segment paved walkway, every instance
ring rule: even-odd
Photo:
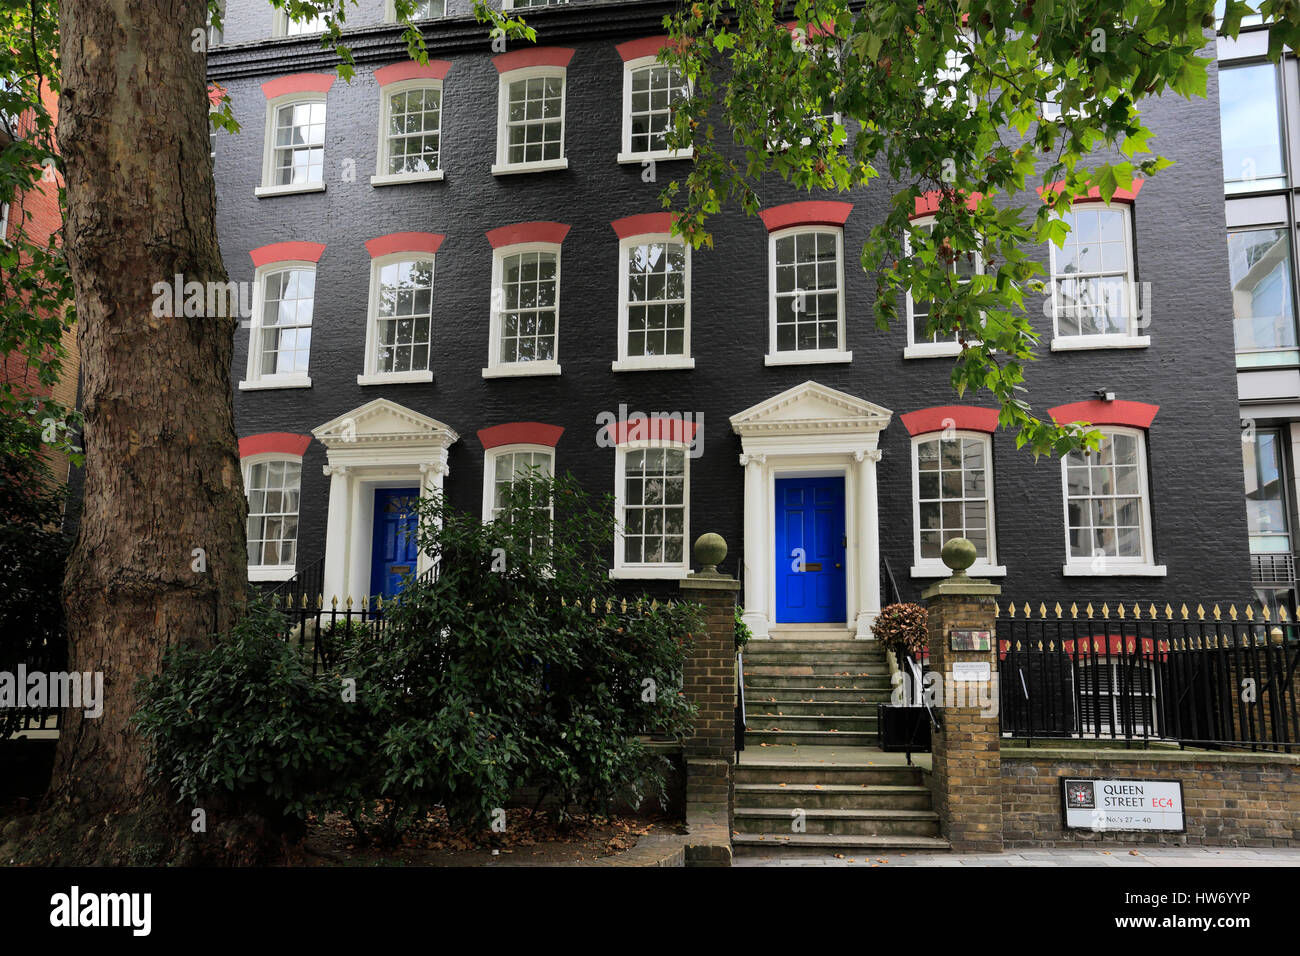
[[[773,851],[743,849],[736,853],[733,866],[763,866],[996,867],[1025,866],[1084,867],[1300,867],[1300,848],[1255,849],[1242,848],[1157,847],[1135,848],[1113,847],[1108,849],[1070,848],[1016,850],[1000,854],[906,853],[869,856],[847,853],[838,855],[791,850]]]

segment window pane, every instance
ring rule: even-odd
[[[685,451],[680,449],[646,449],[625,451],[622,526],[624,545],[624,564],[681,564],[685,552],[686,491],[685,482]]]
[[[1273,429],[1257,430],[1253,441],[1242,441],[1248,526],[1252,552],[1287,552],[1291,551],[1281,432]]]
[[[432,292],[434,269],[434,259],[393,261],[380,270],[376,322],[376,371],[383,372],[427,371],[431,331]]]
[[[301,465],[296,461],[269,461],[256,463],[249,470],[247,492],[249,507],[247,527],[248,549],[248,563],[253,566],[293,565],[295,560]]]
[[[1293,304],[1293,292],[1289,235],[1286,229],[1266,229],[1230,233],[1227,240],[1233,304],[1234,332],[1239,364],[1254,365],[1294,361],[1297,344]]]
[[[1219,75],[1222,148],[1226,192],[1240,192],[1275,188],[1287,184],[1283,159],[1278,91],[1274,65],[1267,63],[1221,69]]]
[[[502,274],[499,363],[511,363],[533,361],[554,361],[556,357],[558,282],[558,253],[537,251],[507,256],[502,263]]]
[[[1098,449],[1088,456],[1080,452],[1071,452],[1066,459],[1067,529],[1071,559],[1118,558],[1134,561],[1147,559],[1144,548],[1146,509],[1141,493],[1139,436],[1124,432],[1103,432],[1103,438]]]
[[[951,439],[933,439],[917,443],[918,510],[921,559],[938,558],[943,544],[951,538],[964,537],[974,543],[980,560],[988,560],[989,487],[986,480],[988,443],[983,439],[959,437]]]
[[[838,285],[839,262],[837,232],[818,231],[781,237],[774,242],[776,281],[776,333],[778,351],[837,350],[841,348],[839,337],[839,313],[840,291]]]

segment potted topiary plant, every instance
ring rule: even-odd
[[[893,652],[901,668],[907,671],[913,663],[919,661],[928,640],[928,611],[920,605],[909,603],[894,603],[883,608],[872,626],[872,632],[885,650]],[[903,751],[912,752],[928,752],[930,748],[930,717],[922,704],[906,698],[903,703],[880,704],[878,708],[878,723],[879,745],[884,751]],[[908,672],[905,679],[911,679]]]

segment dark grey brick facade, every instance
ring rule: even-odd
[[[614,44],[659,32],[664,3],[580,4],[532,15],[542,42],[576,48],[568,74],[565,171],[494,178],[497,77],[483,30],[462,17],[428,25],[430,55],[453,61],[443,95],[443,181],[373,188],[380,97],[371,72],[402,58],[402,44],[369,1],[355,45],[359,74],[350,84],[336,81],[328,96],[325,193],[258,199],[266,106],[259,84],[278,75],[332,68],[313,39],[270,41],[271,11],[263,0],[230,0],[225,44],[209,53],[210,75],[229,89],[242,134],[217,137],[218,231],[231,280],[253,280],[248,250],[268,243],[300,239],[327,244],[317,274],[310,389],[235,392],[238,434],[309,430],[374,398],[385,397],[447,423],[463,437],[451,450],[447,493],[466,509],[481,506],[483,455],[475,430],[506,422],[534,420],[565,426],[556,461],[595,491],[613,491],[615,452],[596,446],[596,415],[624,404],[638,410],[695,412],[704,415],[704,455],[692,463],[690,535],[717,530],[733,545],[725,567],[734,573],[743,545],[742,472],[728,417],[809,379],[886,407],[896,416],[883,435],[879,479],[881,548],[905,597],[916,598],[926,581],[913,581],[910,438],[897,416],[913,410],[948,404],[992,405],[986,394],[958,400],[949,386],[950,359],[903,360],[904,328],[881,332],[872,325],[873,280],[857,266],[858,251],[892,194],[883,180],[846,196],[808,196],[776,181],[763,187],[764,206],[811,198],[846,199],[855,204],[845,230],[847,344],[853,364],[767,368],[767,234],[761,222],[732,210],[714,221],[715,248],[693,253],[691,371],[617,373],[617,242],[610,221],[660,209],[659,190],[682,164],[660,163],[658,184],[642,183],[640,166],[619,166],[622,65]],[[1156,561],[1169,569],[1165,578],[1065,578],[1061,463],[1016,451],[1013,434],[993,437],[999,563],[1007,567],[1003,593],[1019,602],[1142,600],[1160,605],[1246,599],[1250,595],[1222,197],[1222,176],[1213,65],[1208,100],[1153,100],[1145,110],[1156,148],[1177,163],[1145,185],[1134,207],[1138,281],[1151,283],[1150,348],[1050,353],[1051,324],[1034,302],[1036,325],[1045,332],[1041,360],[1029,369],[1030,400],[1041,415],[1053,405],[1086,400],[1101,386],[1123,398],[1161,406],[1148,436]],[[572,226],[564,246],[559,378],[485,380],[492,257],[485,230],[529,220],[555,220]],[[357,386],[363,362],[370,261],[362,242],[379,235],[406,230],[444,233],[435,285],[433,384]],[[323,476],[324,450],[314,442],[304,459],[299,566],[323,555],[329,479]],[[249,339],[245,331],[236,339],[235,380],[243,377]],[[355,181],[344,182],[345,159],[355,162]]]

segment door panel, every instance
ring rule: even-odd
[[[371,595],[382,594],[385,598],[394,596],[400,591],[403,577],[416,574],[418,560],[416,503],[419,493],[418,488],[376,489],[374,507],[374,526],[372,544]]]
[[[776,479],[776,619],[778,623],[842,623],[846,621],[845,518],[844,481],[843,477]]]

